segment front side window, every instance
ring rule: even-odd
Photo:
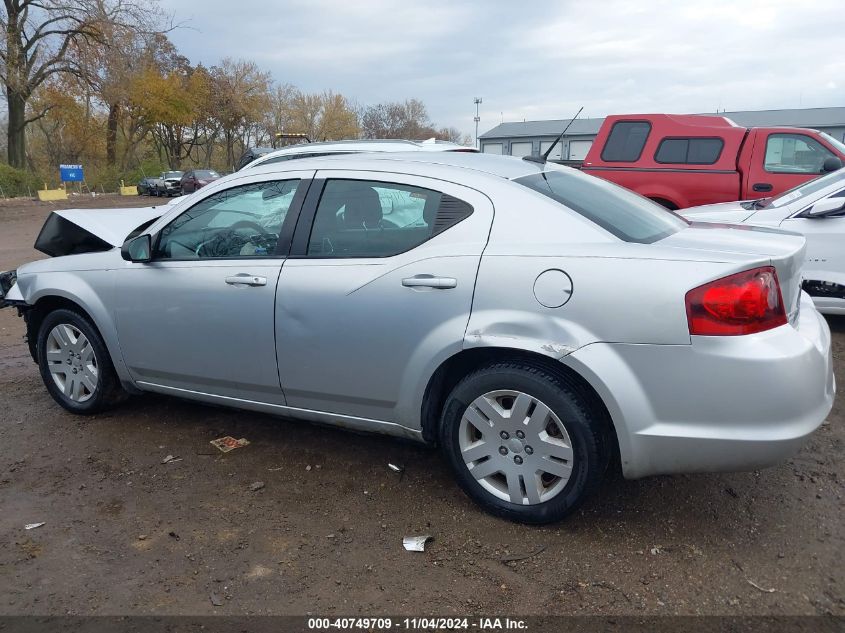
[[[382,257],[396,255],[416,247],[470,215],[473,210],[469,205],[446,194],[415,186],[381,182],[337,179],[327,181],[316,212],[307,250],[308,257]]]
[[[657,163],[701,165],[711,165],[717,162],[724,144],[721,138],[666,138],[661,141],[654,158]]]
[[[607,181],[588,175],[576,170],[544,172],[517,178],[515,182],[538,192],[578,213],[622,240],[630,242],[651,243],[668,236],[688,226],[685,220],[653,202],[641,196]]]
[[[256,183],[238,186],[214,194],[189,208],[161,231],[156,252],[156,259],[189,259],[265,257],[274,255],[281,230],[300,180],[286,180]]]
[[[774,173],[795,173],[814,174],[821,173],[824,162],[828,157],[834,157],[834,154],[813,138],[802,134],[772,134],[767,138],[764,166],[766,171]]]
[[[646,121],[618,121],[614,123],[601,154],[602,160],[608,162],[636,162],[640,157],[651,129],[651,125]]]

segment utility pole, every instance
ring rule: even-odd
[[[478,128],[480,120],[479,107],[482,102],[482,98],[477,97],[473,99],[476,107],[476,116],[474,117],[475,125],[475,144],[477,149],[480,149],[478,135]]]

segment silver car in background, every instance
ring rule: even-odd
[[[158,209],[54,212],[35,245],[52,256],[0,276],[5,301],[25,315],[31,351],[49,392],[65,409],[84,414],[98,412],[128,394],[149,391],[439,444],[464,491],[487,510],[514,520],[535,523],[555,521],[572,512],[597,487],[608,464],[616,461],[629,479],[663,473],[752,469],[773,464],[795,452],[826,417],[835,398],[829,328],[800,287],[806,240],[799,235],[772,229],[694,225],[629,191],[574,170],[541,162],[480,154],[414,153],[307,158],[247,169],[210,184],[182,204]]]
[[[450,152],[477,153],[477,149],[456,144],[452,142],[432,138],[422,141],[415,141],[391,139],[350,140],[304,143],[288,146],[268,153],[254,160],[241,169],[250,169],[258,166],[271,164],[304,158],[313,158],[333,155],[390,152],[394,153],[409,152]]]
[[[820,312],[828,314],[845,314],[845,168],[810,181],[774,197],[693,207],[679,211],[683,216],[693,221],[745,224],[774,227],[801,233],[807,239],[807,249],[803,275],[803,287],[812,297]]]

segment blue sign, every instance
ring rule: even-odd
[[[60,165],[60,182],[84,182],[83,168],[82,165],[64,165]]]

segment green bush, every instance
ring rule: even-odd
[[[43,188],[44,182],[38,175],[28,171],[14,168],[4,163],[0,163],[0,196],[5,197],[29,196],[34,197],[37,190]]]

